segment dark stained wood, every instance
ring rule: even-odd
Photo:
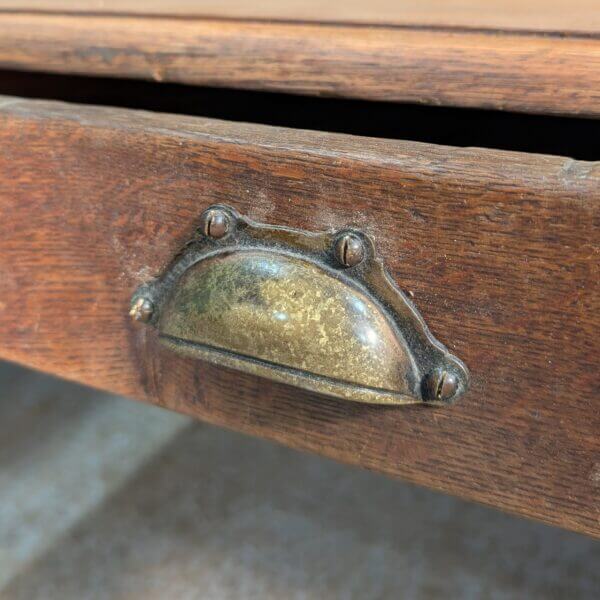
[[[200,17],[278,20],[411,26],[447,28],[484,28],[496,30],[507,30],[596,34],[600,33],[600,15],[597,0],[487,0],[422,0],[415,2],[392,0],[344,0],[343,4],[316,0],[211,0],[0,0],[0,10],[63,12],[105,14],[177,15],[183,17]]]
[[[377,27],[176,18],[10,13],[0,13],[0,67],[63,73],[114,76],[213,86],[453,106],[489,108],[528,112],[600,117],[600,40],[596,37],[559,37],[514,33],[437,30],[418,28]]]
[[[600,396],[598,390],[599,324],[600,164],[547,156],[475,149],[463,149],[222,122],[205,119],[4,98],[0,99],[0,357],[154,403],[215,423],[381,472],[581,532],[600,537]],[[374,236],[397,283],[409,292],[437,338],[468,363],[473,385],[462,401],[447,409],[373,407],[334,400],[181,358],[159,348],[151,329],[131,323],[127,316],[130,294],[139,284],[159,273],[191,234],[204,206],[225,201],[257,220],[316,230],[356,225]]]

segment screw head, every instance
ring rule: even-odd
[[[427,377],[424,383],[424,395],[426,400],[434,402],[450,402],[458,391],[459,383],[459,379],[455,374],[442,369],[434,372]]]
[[[347,267],[352,267],[357,265],[363,260],[365,252],[363,240],[358,236],[352,233],[344,233],[336,240],[334,248],[335,257],[342,266]]]
[[[209,208],[201,215],[200,230],[206,236],[215,239],[223,238],[229,231],[231,224],[231,219],[229,214],[225,210],[218,208]]]
[[[148,322],[153,314],[154,308],[152,301],[147,298],[139,297],[132,304],[129,313],[130,317],[135,321],[144,322]]]

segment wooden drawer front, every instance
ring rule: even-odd
[[[383,472],[582,532],[600,535],[600,401],[598,379],[600,165],[563,158],[372,139],[121,110],[2,98],[0,109],[0,211],[0,356],[62,376],[167,407],[222,425]],[[131,293],[138,285],[160,272],[196,228],[201,210],[215,202],[228,204],[257,220],[312,230],[359,226],[375,239],[396,282],[410,294],[435,335],[469,366],[472,379],[469,392],[454,406],[440,409],[376,407],[336,400],[176,356],[158,347],[152,330],[132,324],[127,315]]]

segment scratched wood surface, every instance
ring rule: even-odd
[[[574,530],[600,537],[600,396],[598,390],[599,320],[600,164],[555,157],[476,149],[463,149],[231,123],[191,117],[3,98],[0,102],[0,357],[185,413],[204,420],[405,479]],[[229,203],[256,220],[315,230],[357,225],[373,236],[398,284],[410,294],[435,335],[470,366],[473,386],[461,402],[446,409],[393,409],[342,402],[175,356],[158,347],[153,332],[128,320],[129,296],[138,285],[160,272],[194,230],[203,207],[215,202]]]
[[[438,105],[487,108],[547,114],[600,116],[600,40],[597,33],[582,35],[545,35],[517,32],[426,28],[419,26],[402,27],[263,21],[238,19],[182,18],[112,15],[0,12],[0,68],[131,78],[201,85]]]

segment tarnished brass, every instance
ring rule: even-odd
[[[152,302],[148,299],[143,297],[138,297],[135,302],[132,303],[129,313],[130,317],[135,321],[148,322],[152,315],[153,310],[153,306]]]
[[[230,207],[214,206],[203,213],[227,223],[227,236],[209,236],[204,216],[199,237],[191,241],[161,277],[137,290],[131,304],[138,308],[145,302],[154,309],[147,321],[157,328],[161,343],[179,353],[344,399],[375,404],[447,403],[455,400],[466,388],[469,379],[466,367],[433,338],[412,304],[390,280],[369,238],[357,231],[337,233],[312,233],[255,223],[239,215]]]
[[[336,257],[341,266],[347,267],[356,266],[364,258],[364,245],[361,239],[353,233],[345,233],[336,240],[334,248]]]
[[[228,233],[230,220],[229,214],[226,211],[219,208],[212,208],[205,211],[202,215],[200,229],[204,235],[217,239],[222,237]]]

